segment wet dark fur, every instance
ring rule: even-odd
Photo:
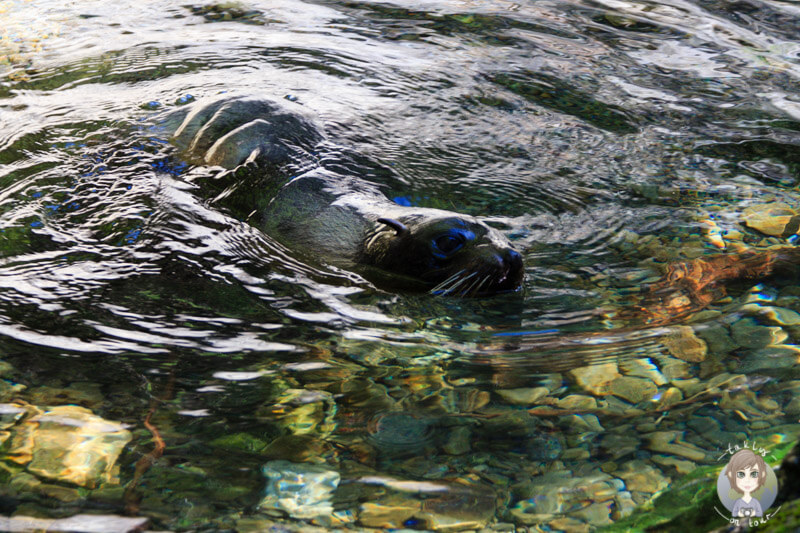
[[[333,264],[358,271],[377,284],[402,289],[430,291],[437,294],[480,295],[519,290],[523,277],[523,264],[520,256],[502,234],[474,217],[444,210],[400,206],[388,200],[375,185],[355,176],[342,175],[321,166],[288,180],[260,215],[260,228],[291,248]],[[266,161],[274,168],[287,163],[307,152],[323,138],[321,131],[299,105],[265,100],[231,99],[197,104],[180,116],[180,126],[176,125],[173,141],[191,162],[231,168],[253,161]]]

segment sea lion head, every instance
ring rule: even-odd
[[[524,272],[522,258],[502,233],[473,217],[436,210],[420,211],[395,218],[378,218],[373,231],[366,239],[362,253],[363,262],[390,273],[412,278],[433,294],[465,296],[478,296],[515,291],[520,288]]]

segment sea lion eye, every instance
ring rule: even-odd
[[[433,242],[436,249],[441,252],[448,255],[453,253],[459,249],[464,245],[465,240],[463,236],[459,234],[446,234],[436,238]]]

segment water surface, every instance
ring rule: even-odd
[[[79,512],[140,515],[162,529],[259,527],[268,522],[440,529],[451,519],[473,529],[499,523],[566,529],[614,524],[702,467],[715,466],[728,443],[751,438],[775,450],[798,435],[795,374],[800,297],[795,278],[732,281],[706,302],[673,313],[669,286],[656,296],[646,293],[672,263],[794,243],[795,235],[768,236],[743,224],[745,209],[778,201],[798,210],[800,13],[791,2],[472,1],[318,2],[284,1],[179,5],[164,0],[64,3],[11,0],[0,5],[0,344],[7,384],[25,385],[2,398],[43,406],[76,404],[128,425],[134,436],[119,458],[119,485],[65,503],[58,496],[11,490],[4,514],[58,518]],[[241,95],[294,100],[319,119],[327,138],[318,157],[378,184],[396,203],[442,208],[488,218],[524,253],[525,287],[517,294],[471,300],[384,292],[356,275],[287,249],[248,223],[249,212],[270,199],[266,190],[180,158],[158,116],[199,100]],[[329,499],[336,515],[257,509],[267,483],[260,467],[276,461],[317,465],[341,476]],[[152,427],[165,444],[150,468],[135,466],[157,447]],[[690,518],[709,528],[724,524],[714,515]]]

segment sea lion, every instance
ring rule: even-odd
[[[172,140],[187,160],[197,163],[233,169],[241,165],[266,163],[270,171],[285,181],[266,207],[259,210],[256,225],[291,249],[359,273],[377,285],[402,290],[426,290],[439,295],[479,296],[520,290],[524,272],[522,258],[502,233],[474,217],[440,209],[401,206],[390,201],[376,185],[356,176],[348,175],[319,164],[295,176],[287,168],[307,167],[314,149],[324,137],[320,129],[298,104],[242,98],[196,104],[182,115]]]

